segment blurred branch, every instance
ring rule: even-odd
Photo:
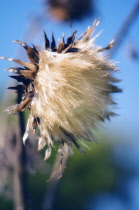
[[[16,163],[14,167],[13,178],[14,196],[14,198],[15,210],[26,210],[28,206],[28,196],[27,189],[26,170],[25,171],[26,158],[25,147],[22,142],[22,137],[25,131],[25,121],[23,112],[18,114],[19,126],[19,131],[15,138],[16,144],[16,150],[15,148],[16,156]],[[17,103],[20,103],[22,95],[19,93],[18,92],[17,99]]]
[[[25,179],[26,179],[24,163],[24,150],[22,146],[21,142],[18,135],[17,137],[16,135],[16,151],[15,149],[16,155],[16,164],[14,165],[13,172],[13,180],[14,200],[15,210],[25,210],[26,208],[26,202],[25,185],[26,187]]]
[[[131,26],[132,26],[133,23],[136,19],[139,14],[139,0],[136,5],[134,7],[130,13],[127,17],[121,28],[117,34],[115,41],[115,43],[111,50],[110,50],[109,54],[111,57],[114,56],[114,55],[118,50],[120,46],[124,40],[125,37],[129,31]]]

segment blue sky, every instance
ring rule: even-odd
[[[117,134],[121,133],[129,138],[134,139],[139,137],[138,127],[139,123],[139,96],[139,60],[133,61],[128,55],[128,47],[131,41],[137,48],[139,53],[139,40],[138,36],[139,32],[138,30],[139,26],[139,16],[131,27],[129,32],[125,39],[120,48],[117,52],[113,59],[118,62],[118,67],[120,71],[117,76],[123,81],[118,85],[123,89],[123,93],[117,94],[115,97],[118,103],[118,107],[116,111],[120,116],[112,119],[111,123],[107,123],[106,130],[110,130],[111,129]],[[16,40],[21,40],[25,41],[24,34],[25,36],[25,32],[29,26],[31,20],[37,15],[40,16],[43,10],[40,0],[31,0],[27,1],[23,0],[6,0],[1,2],[0,13],[0,56],[14,57],[18,57],[17,51],[19,46],[11,41]],[[121,1],[119,0],[115,1],[107,0],[98,0],[96,6],[98,6],[98,11],[95,17],[100,19],[100,24],[98,27],[98,32],[103,29],[103,31],[96,41],[96,44],[100,45],[105,46],[114,38],[121,27],[124,21],[137,1],[138,0],[125,0]],[[57,38],[61,36],[63,32],[69,36],[73,30],[78,29],[78,36],[89,26],[87,25],[92,25],[94,18],[90,17],[85,21],[73,23],[73,29],[70,29],[69,24],[63,24],[47,19],[42,24],[40,29],[34,38],[32,43],[38,44],[43,46],[43,34],[42,30],[45,29],[49,36],[53,30]],[[13,64],[7,61],[0,60],[1,73],[0,82],[0,90],[1,94],[5,90],[8,85],[7,82],[9,82],[8,77],[8,73],[3,70],[10,67]],[[19,57],[23,57],[24,59],[24,54]]]

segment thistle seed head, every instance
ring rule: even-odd
[[[20,82],[22,82],[22,86],[18,85],[8,89],[13,89],[24,94],[21,103],[14,106],[9,107],[6,111],[10,113],[15,114],[28,108],[30,112],[25,133],[22,140],[25,142],[28,136],[29,130],[34,130],[38,127],[40,131],[40,138],[38,144],[39,151],[47,145],[47,149],[45,155],[45,160],[51,155],[51,147],[54,141],[58,141],[61,145],[68,144],[70,148],[74,144],[81,152],[85,152],[83,150],[77,142],[79,138],[89,141],[93,138],[92,130],[98,126],[99,122],[116,115],[110,111],[110,105],[114,104],[111,95],[114,93],[122,91],[118,87],[113,84],[119,81],[113,77],[113,73],[116,69],[116,67],[102,52],[112,47],[113,43],[112,41],[107,47],[103,48],[98,47],[94,45],[95,38],[91,38],[98,23],[96,20],[94,25],[88,28],[79,39],[75,40],[76,31],[65,41],[64,35],[61,42],[57,46],[53,35],[51,43],[44,31],[44,51],[35,46],[31,47],[25,43],[20,41],[13,41],[22,45],[25,49],[30,62],[27,62],[16,59],[11,59],[4,57],[1,58],[17,63],[23,66],[23,68],[13,67],[6,70],[17,75],[10,76]]]

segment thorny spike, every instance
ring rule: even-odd
[[[7,69],[4,71],[8,71],[12,73],[19,74],[22,72],[20,71],[25,69],[18,67],[12,67]]]
[[[10,69],[5,70],[16,74],[20,74],[20,76],[14,76],[15,75],[11,76],[9,77],[11,77],[18,80],[18,82],[22,82],[23,81],[23,77],[29,79],[32,80],[34,80],[36,76],[36,72],[30,70],[19,68],[8,68]],[[21,75],[23,76],[22,78]]]
[[[52,34],[52,36],[51,47],[52,51],[56,48],[56,44],[53,32]]]
[[[57,52],[60,53],[64,50],[64,46],[65,46],[63,42],[62,42],[58,45],[57,50]]]
[[[17,43],[21,45],[26,49],[28,48],[28,46],[25,42],[17,40],[13,40],[14,43]]]
[[[71,45],[74,41],[76,33],[77,33],[77,30],[75,30],[71,36],[67,39],[67,46]]]
[[[99,52],[111,49],[113,47],[115,40],[113,40],[105,47],[97,50],[97,52]]]
[[[32,100],[32,98],[27,98],[27,99],[23,101],[22,100],[20,104],[15,104],[17,105],[9,107],[4,111],[7,112],[10,114],[17,114],[18,112],[22,112],[26,109],[25,108],[29,107]]]
[[[33,48],[36,53],[38,53],[38,51],[37,47],[33,44],[32,43]]]
[[[26,52],[27,52],[28,58],[32,63],[37,64],[39,61],[39,56],[37,50],[36,52],[36,48],[34,51],[34,48],[32,48],[29,46],[24,42],[16,40],[12,41],[21,45],[25,48]]]
[[[31,70],[36,72],[37,70],[37,69],[36,65],[35,65],[31,63],[26,62],[18,59],[9,58],[5,57],[0,57],[0,59],[4,59],[10,61],[12,61],[25,67],[29,69],[31,69]]]
[[[17,80],[19,82],[21,82],[26,79],[24,77],[24,80],[22,76],[17,76],[11,75],[13,76],[8,76],[10,77]]]
[[[28,83],[32,82],[30,80],[25,78],[26,77],[21,76],[17,76],[11,75],[13,76],[8,76],[10,77],[17,80],[19,82],[21,82],[26,86],[30,84]]]
[[[17,40],[12,41],[21,45],[27,50],[29,50],[29,49],[34,51],[36,51],[34,52],[38,54],[38,51],[37,46],[36,46],[33,44],[32,43],[33,48],[26,44],[25,42]]]
[[[122,91],[122,90],[116,86],[112,84],[109,84],[109,88],[108,92],[113,93],[123,92]]]
[[[23,93],[25,89],[23,86],[24,85],[18,85],[16,86],[8,87],[8,89],[15,90],[17,91],[15,92],[22,92]]]
[[[73,32],[73,34],[67,39],[67,43],[64,46],[65,49],[62,51],[62,54],[67,53],[67,52],[75,52],[74,50],[70,50],[70,48],[72,48],[72,45],[73,45],[75,37],[77,30]],[[76,52],[77,52],[77,51]]]
[[[44,49],[46,50],[50,48],[50,42],[47,36],[45,31],[43,31],[44,33]]]

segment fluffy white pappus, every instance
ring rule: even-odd
[[[32,102],[31,111],[31,115],[40,117],[40,124],[39,126],[41,134],[45,139],[50,139],[52,135],[54,139],[61,141],[67,141],[67,137],[64,132],[71,134],[77,138],[82,138],[86,139],[91,138],[91,130],[96,127],[100,119],[104,119],[108,112],[109,105],[113,102],[109,93],[110,92],[111,72],[115,70],[115,66],[102,55],[95,50],[97,49],[90,49],[86,50],[86,46],[82,50],[78,42],[78,48],[81,49],[79,52],[73,53],[60,54],[44,50],[39,53],[40,56],[39,69],[35,83],[35,90],[36,94]],[[88,45],[88,42],[85,44]]]

